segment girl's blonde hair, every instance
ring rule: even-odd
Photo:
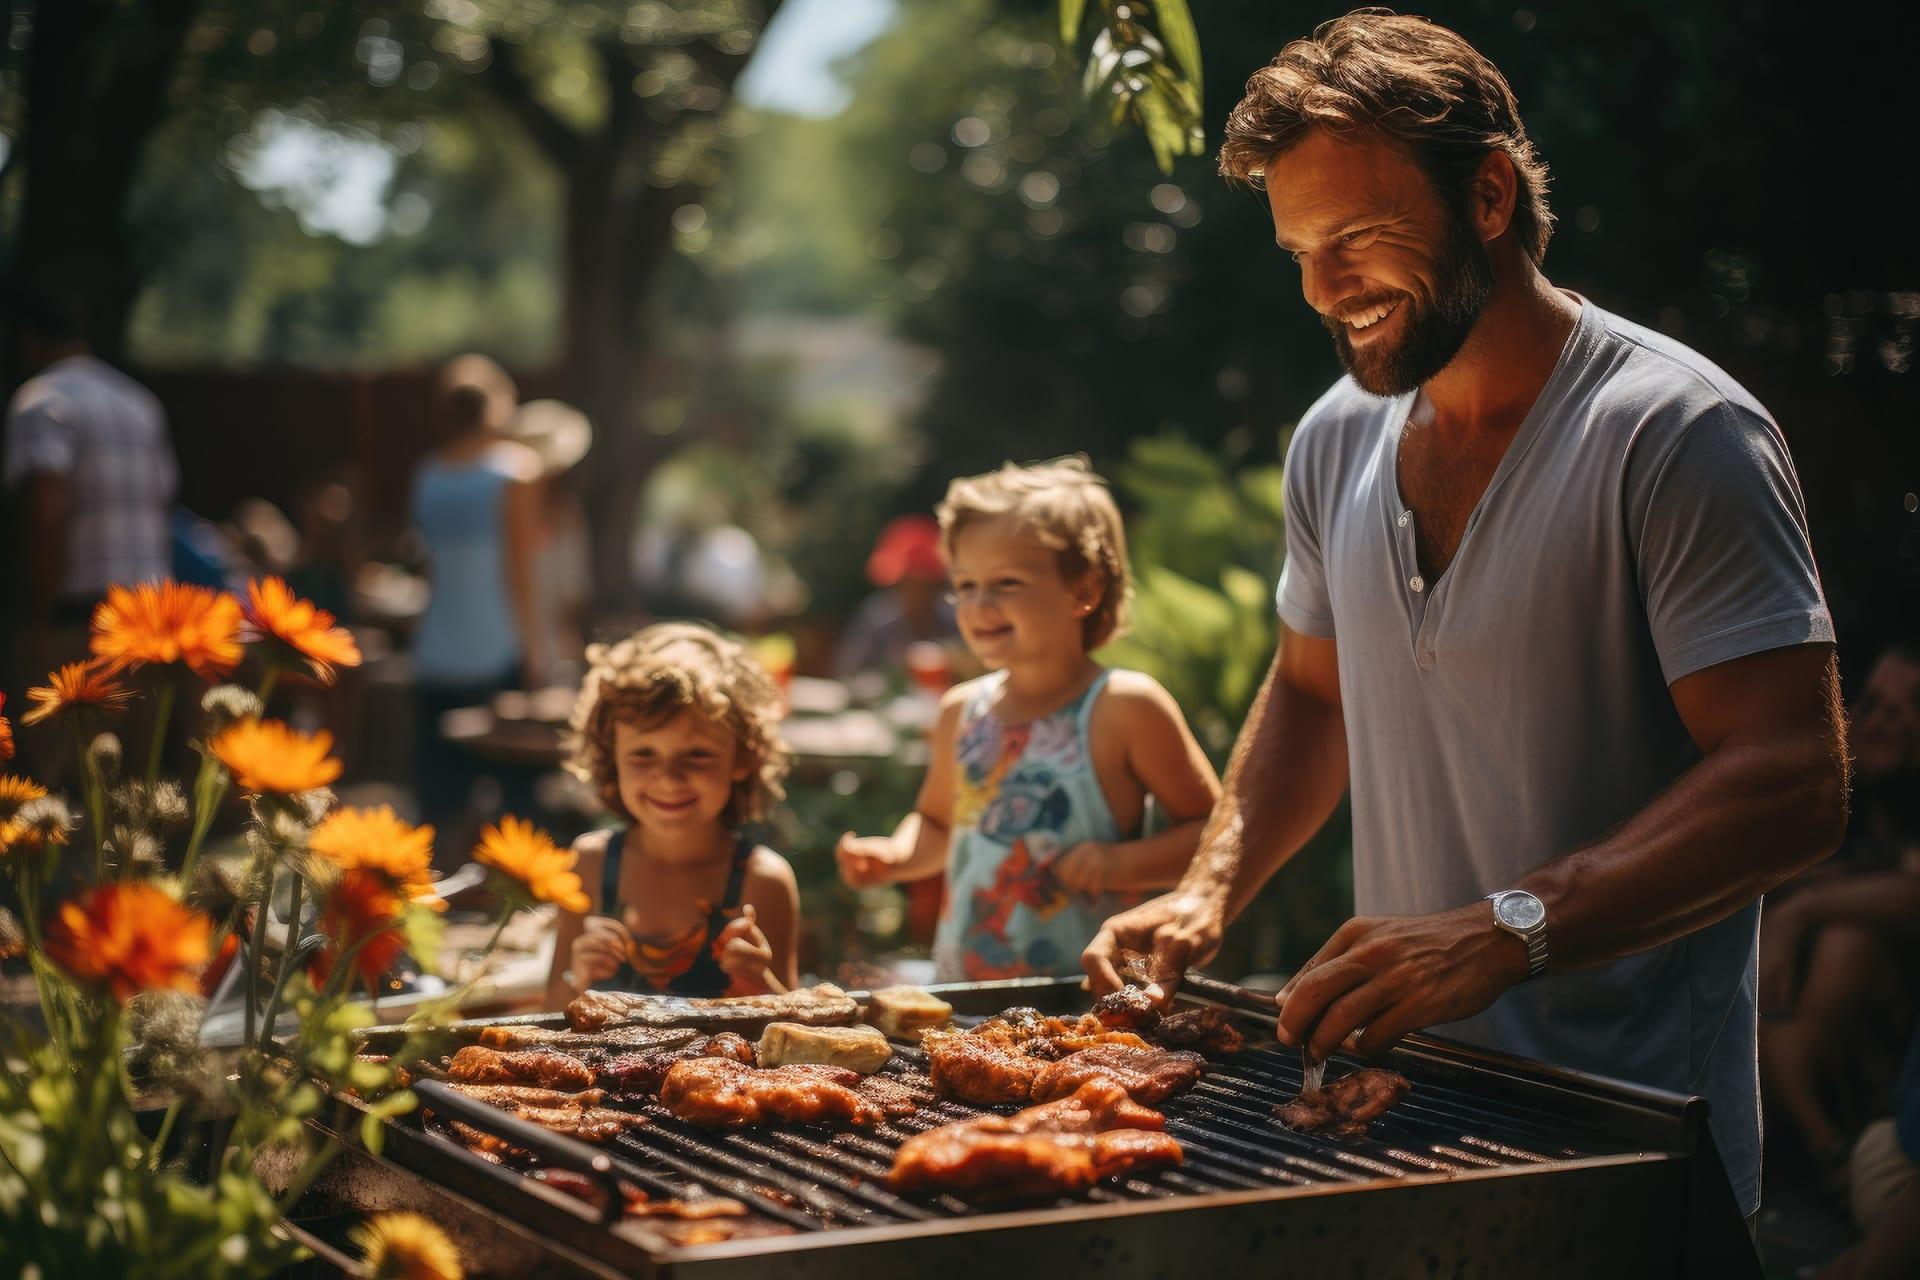
[[[615,726],[622,722],[649,729],[690,708],[732,734],[748,771],[735,785],[723,819],[729,826],[760,819],[784,794],[782,783],[791,762],[777,731],[783,702],[771,677],[738,643],[705,626],[688,622],[652,625],[615,644],[587,646],[588,669],[570,721],[568,771],[594,788],[608,808],[635,822],[621,797],[615,750]]]
[[[973,523],[1004,515],[1013,515],[1022,530],[1056,552],[1061,575],[1068,583],[1078,583],[1090,573],[1098,575],[1102,593],[1083,623],[1083,645],[1089,652],[1125,632],[1131,589],[1123,521],[1104,479],[1094,473],[1083,454],[1025,466],[1007,463],[994,472],[954,480],[936,511],[940,527],[942,552],[950,565],[958,535]]]

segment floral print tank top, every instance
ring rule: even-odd
[[[1109,916],[1142,900],[1141,893],[1076,893],[1062,888],[1051,874],[1052,860],[1084,841],[1110,842],[1133,837],[1119,831],[1094,769],[1087,736],[1091,710],[1111,673],[1104,670],[1073,703],[1030,723],[1006,726],[989,710],[1006,677],[1003,671],[979,679],[965,704],[956,737],[957,776],[948,861],[946,900],[933,944],[937,981],[971,981],[1080,974],[1080,953]]]

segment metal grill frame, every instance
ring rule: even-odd
[[[1705,1123],[1705,1101],[1554,1068],[1426,1036],[1410,1036],[1386,1062],[1415,1081],[1415,1094],[1379,1124],[1391,1142],[1398,1114],[1440,1091],[1451,1101],[1431,1131],[1390,1149],[1413,1159],[1381,1158],[1374,1146],[1298,1138],[1272,1120],[1244,1135],[1245,1151],[1228,1151],[1218,1130],[1184,1121],[1178,1098],[1166,1104],[1170,1130],[1205,1169],[1264,1158],[1268,1175],[1316,1158],[1338,1179],[1215,1190],[1222,1178],[1164,1171],[1055,1206],[1006,1208],[949,1203],[906,1208],[884,1188],[853,1183],[818,1148],[864,1148],[876,1166],[894,1143],[848,1134],[824,1144],[802,1132],[775,1130],[675,1137],[665,1123],[641,1130],[633,1143],[658,1160],[663,1147],[688,1152],[682,1172],[773,1217],[789,1217],[754,1193],[757,1186],[789,1187],[803,1200],[812,1175],[825,1202],[867,1201],[893,1219],[704,1245],[676,1246],[636,1219],[605,1225],[590,1207],[416,1124],[388,1122],[382,1158],[552,1241],[576,1264],[594,1259],[611,1275],[755,1277],[772,1263],[800,1275],[870,1275],[910,1271],[960,1277],[1011,1266],[1024,1274],[1059,1268],[1173,1274],[1273,1260],[1358,1276],[1460,1270],[1484,1274],[1758,1274],[1758,1266]],[[932,987],[963,1016],[984,1016],[1019,1004],[1057,1013],[1084,1010],[1088,999],[1072,980],[1041,979]],[[1214,1066],[1197,1087],[1262,1112],[1298,1087],[1298,1069],[1267,1049],[1249,1081],[1245,1057]],[[1607,1154],[1578,1154],[1571,1143],[1499,1143],[1483,1135],[1514,1127],[1504,1110],[1612,1148]],[[1445,1168],[1419,1172],[1419,1140],[1464,1124]],[[621,1177],[669,1194],[673,1185],[638,1173],[625,1139],[608,1148]],[[917,1131],[979,1110],[946,1102],[899,1128]],[[486,1021],[552,1026],[565,1020],[553,1014]],[[731,1178],[713,1176],[714,1165],[732,1162]]]

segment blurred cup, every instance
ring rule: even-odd
[[[915,683],[928,692],[936,696],[943,694],[951,686],[953,675],[951,657],[946,647],[932,641],[915,641],[908,646],[905,653],[905,664],[908,673]]]

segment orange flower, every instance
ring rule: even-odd
[[[0,762],[4,762],[13,758],[15,751],[15,745],[11,726],[4,716],[0,716]],[[4,692],[0,692],[0,707],[4,707],[5,697]]]
[[[110,671],[97,662],[65,664],[49,674],[49,685],[28,688],[28,699],[38,705],[21,717],[23,724],[35,724],[63,712],[92,708],[107,712],[116,712],[124,708],[132,696],[132,691],[115,682]]]
[[[249,582],[245,612],[248,624],[256,637],[271,641],[308,663],[317,679],[331,684],[336,666],[358,666],[362,657],[350,633],[336,625],[332,614],[295,595],[280,577],[270,577]]]
[[[239,604],[231,595],[194,585],[165,582],[109,587],[106,599],[95,609],[91,649],[111,673],[147,665],[183,664],[204,679],[217,680],[237,666],[242,656],[239,634],[241,616]]]
[[[46,789],[28,778],[10,775],[0,776],[0,855],[6,854],[18,843],[32,836],[28,825],[17,820],[17,815],[24,806],[47,795]]]
[[[241,719],[214,737],[209,747],[244,791],[287,795],[327,786],[341,775],[342,764],[328,755],[332,745],[332,736],[323,730],[305,735],[276,720]]]
[[[121,1004],[142,991],[166,989],[195,992],[197,972],[209,959],[211,923],[206,917],[185,907],[149,881],[101,884],[77,901],[65,902],[47,932],[44,948],[48,956],[80,980],[103,984]]]
[[[330,891],[320,924],[331,943],[315,959],[309,969],[317,985],[325,983],[338,956],[361,944],[353,957],[354,972],[371,987],[394,963],[406,943],[399,926],[403,903],[382,873],[357,868],[344,873]]]
[[[336,809],[314,828],[307,843],[310,850],[345,871],[364,870],[381,874],[392,889],[406,898],[440,910],[447,904],[433,895],[431,865],[433,830],[432,826],[411,826],[397,817],[389,805],[373,809],[346,807]]]
[[[365,1273],[374,1280],[465,1280],[459,1252],[436,1223],[420,1213],[395,1211],[373,1215],[349,1234],[363,1251]]]
[[[553,902],[570,911],[585,912],[591,904],[574,869],[578,854],[557,848],[550,837],[527,822],[505,815],[497,826],[486,826],[474,854],[475,861],[499,870],[535,900]]]

